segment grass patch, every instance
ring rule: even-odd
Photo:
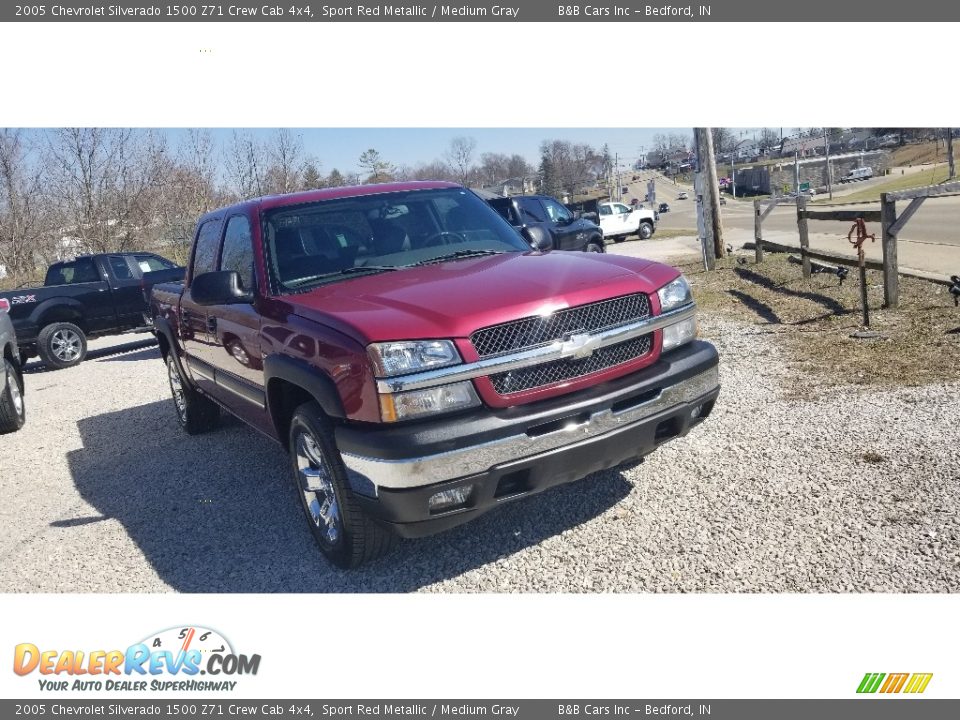
[[[920,143],[912,143],[893,149],[890,154],[889,163],[890,167],[900,167],[928,163],[947,162],[945,138],[938,141],[928,141]]]
[[[945,165],[933,168],[926,169],[919,172],[900,176],[896,175],[892,176],[890,180],[836,199],[830,203],[816,203],[819,204],[841,204],[874,200],[879,201],[881,193],[898,191],[943,183],[948,179],[948,169]]]
[[[698,232],[696,228],[658,228],[650,240],[666,239],[680,237],[698,237]]]
[[[855,269],[841,287],[834,275],[816,274],[804,281],[800,266],[788,262],[786,254],[767,254],[764,264],[756,265],[751,259],[741,266],[732,256],[716,262],[718,270],[707,273],[700,262],[685,258],[677,265],[689,278],[697,301],[704,313],[714,313],[759,326],[757,331],[773,333],[782,339],[789,364],[810,380],[807,388],[853,384],[868,386],[916,386],[945,381],[960,381],[960,314],[945,287],[909,277],[900,277],[900,306],[897,310],[883,309],[882,272],[867,271],[871,329],[881,336],[875,339],[857,339],[849,336],[862,328],[858,275]]]

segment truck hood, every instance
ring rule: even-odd
[[[544,254],[517,253],[457,260],[342,280],[305,293],[282,298],[296,314],[349,335],[361,343],[408,339],[465,338],[479,328],[635,292],[652,293],[679,275],[675,268],[637,258],[589,253],[553,252]]]

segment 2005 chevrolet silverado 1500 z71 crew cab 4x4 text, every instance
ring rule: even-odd
[[[420,537],[463,523],[496,506],[643,456],[708,416],[719,391],[717,353],[712,345],[696,339],[695,307],[687,283],[674,268],[632,257],[540,251],[548,241],[537,228],[519,233],[471,191],[450,183],[418,182],[330,189],[256,199],[210,213],[199,220],[185,282],[155,285],[150,305],[179,420],[189,434],[213,428],[222,407],[288,447],[298,497],[321,550],[336,565],[351,568],[386,551],[395,536]]]

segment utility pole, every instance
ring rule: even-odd
[[[707,208],[709,212],[708,218],[712,228],[714,257],[719,258],[725,257],[725,248],[723,242],[723,231],[720,210],[719,187],[711,128],[700,128],[700,143],[698,150],[699,167],[704,184],[703,195],[708,198]]]
[[[948,179],[952,180],[956,178],[956,171],[955,160],[953,150],[953,145],[952,128],[946,128],[947,136],[947,141],[948,175]]]
[[[828,129],[824,128],[825,167],[826,171],[827,185],[830,200],[832,200],[832,187],[830,167],[829,145],[828,134]]]
[[[697,176],[699,181],[697,189],[698,209],[702,214],[703,224],[704,259],[708,269],[715,267],[715,259],[724,257],[725,253],[722,236],[722,226],[719,210],[719,190],[710,128],[695,128],[697,156]]]
[[[619,154],[615,152],[615,162],[616,178],[617,186],[616,195],[618,203],[623,200],[621,191],[622,187],[620,171],[619,158]]]
[[[694,142],[697,164],[694,179],[694,188],[697,211],[697,218],[698,234],[701,244],[702,256],[706,270],[714,270],[716,266],[716,260],[712,251],[714,246],[712,224],[710,220],[708,208],[709,204],[709,193],[704,189],[705,182],[702,128],[694,128]]]
[[[794,189],[797,196],[799,199],[800,191],[800,179],[799,168],[799,151],[795,151],[794,176],[795,183],[794,185]]]

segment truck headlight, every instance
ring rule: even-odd
[[[661,313],[690,305],[694,302],[689,284],[682,275],[657,291],[661,307]],[[662,351],[665,352],[680,346],[694,339],[697,335],[697,321],[692,317],[662,328]]]
[[[662,312],[674,309],[694,302],[689,284],[682,275],[658,290],[658,295]]]
[[[480,401],[470,380],[452,384],[419,390],[379,395],[382,421],[393,422],[470,408],[480,405]]]
[[[389,377],[438,368],[461,363],[462,360],[453,342],[449,340],[420,340],[410,341],[375,343],[368,346],[368,354],[379,377]]]

